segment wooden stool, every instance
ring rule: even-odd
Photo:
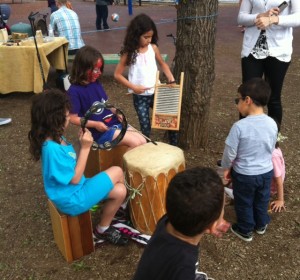
[[[69,263],[84,256],[89,254],[95,250],[94,248],[92,228],[91,215],[90,210],[80,215],[76,216],[70,216],[60,213],[49,199],[48,202],[52,224],[52,227],[55,241],[58,247],[62,254]]]
[[[116,166],[123,168],[123,156],[126,152],[128,147],[126,146],[116,146],[111,150],[92,150],[90,151],[85,170],[84,175],[89,178],[93,176],[104,170],[108,169],[109,167]]]

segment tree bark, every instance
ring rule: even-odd
[[[208,141],[208,126],[210,102],[215,75],[214,70],[214,54],[217,16],[218,8],[218,0],[180,0],[177,11],[177,36],[175,62],[174,73],[176,80],[179,80],[180,72],[185,72],[184,80],[180,130],[179,137],[179,146],[185,149],[196,148],[206,148]]]

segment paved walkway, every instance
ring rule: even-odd
[[[123,5],[113,6],[109,6],[109,16],[113,13],[118,13],[120,17],[119,22],[114,22],[109,19],[110,31],[95,31],[95,24],[96,17],[95,8],[95,3],[91,1],[72,0],[72,4],[74,9],[79,15],[83,36],[85,43],[93,46],[99,49],[103,53],[118,53],[122,44],[126,27],[131,19],[136,15],[140,13],[148,13],[157,25],[160,40],[158,42],[161,53],[168,53],[170,61],[175,53],[175,49],[172,39],[165,37],[170,33],[176,34],[176,10],[173,5],[168,4],[158,5],[143,4],[142,6],[134,5],[133,10],[133,16],[128,15],[128,7]],[[243,36],[238,27],[236,21],[238,10],[238,4],[219,4],[219,11],[217,28],[216,55],[221,52],[225,54],[217,58],[216,70],[222,70],[226,71],[228,67],[228,56],[233,57],[234,63],[231,70],[234,72],[240,72],[239,63],[242,40]],[[10,26],[19,22],[29,23],[28,18],[29,13],[38,11],[42,13],[49,13],[50,11],[47,5],[47,1],[38,1],[31,3],[15,4],[11,4],[11,16],[8,22]],[[300,55],[300,28],[294,29],[294,55]],[[113,71],[113,66],[108,66],[105,71],[108,74],[107,70]],[[46,22],[49,23],[49,16]]]

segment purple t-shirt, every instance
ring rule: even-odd
[[[107,102],[108,98],[101,84],[97,81],[87,84],[89,85],[80,85],[72,84],[68,90],[68,95],[70,98],[72,104],[70,113],[74,114],[78,114],[79,117],[84,117],[85,114],[95,102]],[[103,108],[96,113],[91,115],[89,119],[92,120],[104,122],[108,127],[112,127],[112,126],[120,123],[117,118],[109,109]],[[99,139],[103,133],[93,128],[88,128],[91,132],[94,139],[95,140]]]

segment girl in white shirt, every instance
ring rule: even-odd
[[[280,11],[279,6],[283,0],[243,0],[241,4],[238,19],[238,24],[245,26],[245,30],[241,55],[242,59],[242,78],[244,82],[254,77],[264,77],[269,83],[272,91],[270,99],[268,103],[268,115],[281,124],[282,118],[281,92],[285,76],[291,60],[292,50],[293,28],[300,25],[300,0],[287,0],[288,7]]]
[[[169,67],[164,61],[157,46],[158,36],[157,29],[152,19],[147,14],[140,14],[133,19],[128,26],[122,49],[120,52],[121,56],[120,61],[115,70],[114,76],[116,80],[128,88],[129,92],[133,94],[133,98],[134,106],[138,116],[141,129],[142,132],[145,136],[150,137],[151,127],[150,117],[149,113],[150,107],[153,107],[154,93],[154,88],[156,81],[157,61],[168,80],[168,83],[175,83],[174,78]],[[177,145],[177,133],[169,130],[169,138],[170,144]],[[127,65],[129,67],[128,80],[123,74]]]

